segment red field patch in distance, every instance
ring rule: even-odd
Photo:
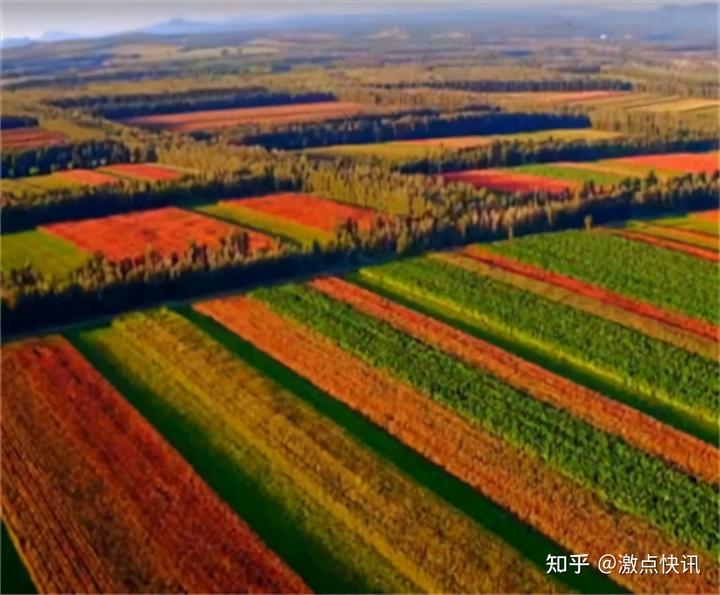
[[[178,171],[151,164],[133,163],[128,163],[124,164],[114,164],[103,168],[104,171],[122,176],[144,180],[154,181],[159,180],[176,180],[182,178],[184,174]]]
[[[545,192],[553,194],[560,194],[566,191],[577,189],[581,186],[578,182],[553,179],[530,174],[518,173],[494,169],[483,169],[479,170],[468,170],[445,174],[441,177],[445,183],[466,183],[478,188],[484,188],[504,192],[518,192],[522,193]]]
[[[709,153],[682,153],[647,155],[621,158],[616,161],[664,170],[674,170],[689,173],[711,173],[720,169],[720,152],[713,152]]]
[[[133,259],[143,257],[149,247],[164,256],[185,253],[191,241],[200,246],[206,245],[215,249],[219,247],[222,239],[233,233],[244,231],[249,235],[251,253],[274,246],[274,240],[268,236],[208,217],[173,207],[131,213],[81,221],[61,223],[43,226],[43,230],[67,240],[84,250],[94,253],[101,252],[109,261],[118,261],[129,258]]]
[[[120,180],[116,177],[93,170],[83,169],[73,169],[71,170],[59,171],[54,173],[55,176],[64,180],[81,184],[87,186],[93,186],[119,184]]]
[[[327,231],[334,231],[340,225],[349,220],[357,222],[359,228],[364,230],[369,229],[374,221],[378,218],[378,214],[374,211],[308,195],[288,193],[279,193],[256,198],[223,201],[219,204],[240,206],[273,216]]]
[[[0,131],[0,144],[4,150],[13,149],[27,149],[64,144],[68,139],[62,133],[44,130],[40,128],[30,127],[23,127]]]
[[[328,101],[321,102],[247,108],[236,108],[216,110],[185,112],[174,114],[143,116],[128,119],[123,122],[130,125],[149,126],[179,132],[219,129],[245,124],[255,124],[312,121],[320,120],[338,116],[353,115],[365,109],[362,104],[347,102]]]

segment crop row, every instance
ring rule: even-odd
[[[564,411],[534,399],[481,370],[469,366],[392,328],[385,324],[307,287],[289,285],[270,289],[257,289],[253,295],[270,304],[276,310],[308,325],[372,365],[388,371],[496,435],[545,460],[582,484],[595,490],[619,509],[645,518],[677,539],[710,552],[717,550],[719,533],[714,487],[693,479],[614,436],[605,433]]]
[[[451,311],[465,321],[513,338],[599,376],[613,381],[649,399],[659,399],[702,419],[714,420],[718,410],[717,395],[718,389],[717,366],[714,362],[652,338],[623,326],[461,268],[431,259],[421,258],[361,271],[364,277],[421,301],[427,301]]]
[[[2,422],[3,519],[18,538],[19,550],[38,588],[45,592],[238,592],[303,592],[307,588],[203,482],[192,469],[122,397],[65,340],[55,337],[4,346],[2,364],[3,417]]]
[[[700,259],[716,263],[720,261],[720,254],[717,249],[705,248],[698,246],[689,244],[684,241],[660,237],[640,231],[623,229],[624,230],[603,230],[609,234],[615,236],[638,242],[688,255]]]
[[[675,227],[668,225],[656,225],[651,223],[639,222],[632,222],[627,226],[634,231],[639,231],[645,234],[676,241],[708,249],[718,252],[718,237],[717,233],[713,235],[696,231],[692,229],[685,229],[681,227]]]
[[[589,553],[593,565],[604,552],[632,550],[642,554],[657,551],[690,551],[668,538],[641,519],[621,512],[602,502],[598,496],[542,462],[538,457],[523,451],[483,430],[424,394],[335,345],[328,338],[289,318],[278,315],[267,305],[253,298],[235,297],[200,303],[195,308],[219,322],[335,398],[360,413],[419,453],[569,550]],[[665,590],[705,590],[714,581],[711,563],[706,574],[694,577],[659,577],[652,575],[624,575],[614,572],[611,577],[618,583],[635,590],[653,592]]]
[[[600,429],[623,438],[629,443],[671,463],[683,471],[709,483],[720,483],[719,451],[712,446],[671,427],[664,425],[632,408],[572,382],[497,347],[429,317],[404,307],[360,287],[337,278],[321,278],[310,282],[310,286],[334,299],[345,302],[360,311],[383,321],[430,346],[436,346],[452,356],[491,373],[510,385],[526,392],[537,399],[568,411]]]
[[[479,251],[473,246],[461,252],[446,252],[430,254],[431,258],[457,266],[506,284],[625,326],[662,341],[712,360],[718,359],[718,343],[712,339],[683,329],[686,323],[698,321],[672,315],[659,309],[642,308],[645,304],[631,300],[626,304],[627,297],[618,296],[622,301],[613,299],[614,294],[572,279],[486,251]],[[636,304],[642,307],[626,309]],[[664,320],[675,324],[664,324]]]
[[[492,245],[492,249],[507,256],[562,274],[595,284],[615,292],[634,297],[658,306],[685,313],[717,325],[720,318],[717,305],[718,270],[716,265],[693,257],[603,233],[575,231],[535,235]]]
[[[170,312],[131,315],[115,321],[110,329],[95,332],[95,343],[145,389],[193,423],[219,449],[236,462],[239,472],[250,474],[298,524],[326,543],[328,555],[320,564],[339,563],[366,580],[365,590],[412,591],[495,591],[531,589],[554,589],[543,573],[493,535],[387,465],[355,441],[330,420],[241,361],[185,319]]]

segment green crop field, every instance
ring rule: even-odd
[[[44,274],[61,276],[82,266],[89,259],[90,254],[79,249],[69,242],[48,233],[39,230],[0,235],[0,248],[2,259],[2,270],[7,272],[13,269],[19,269],[29,264],[36,270]]]
[[[565,166],[561,164],[538,164],[534,165],[528,165],[511,168],[509,171],[532,174],[546,177],[554,179],[574,181],[585,183],[591,182],[598,185],[615,185],[622,181],[624,177],[618,174],[594,170],[590,168],[584,169],[580,163],[578,166]]]

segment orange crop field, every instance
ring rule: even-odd
[[[308,195],[288,193],[279,193],[256,198],[221,201],[220,205],[236,206],[243,207],[268,215],[326,231],[334,231],[340,225],[349,220],[356,222],[360,230],[368,230],[379,215],[374,211]]]
[[[205,130],[214,130],[249,124],[309,122],[357,114],[365,108],[361,103],[327,101],[323,102],[306,103],[265,107],[225,109],[202,111],[186,112],[174,114],[143,116],[126,119],[125,124],[179,132],[189,132]]]
[[[718,327],[709,323],[677,314],[663,309],[573,278],[546,270],[502,256],[476,246],[472,246],[463,250],[463,254],[480,262],[532,278],[559,286],[584,296],[591,297],[688,332],[696,334],[712,341],[718,342]]]
[[[125,164],[116,164],[104,167],[102,171],[124,177],[135,179],[151,181],[166,180],[177,180],[185,176],[181,172],[153,164],[135,163],[127,163]]]
[[[0,131],[0,144],[4,150],[29,149],[62,144],[68,140],[66,136],[58,132],[54,132],[32,127],[18,128]]]
[[[445,183],[467,183],[477,188],[485,188],[502,192],[515,192],[524,193],[545,192],[551,194],[559,194],[581,188],[580,182],[554,179],[536,175],[519,173],[495,169],[479,169],[454,172],[445,174],[441,177]]]
[[[53,176],[69,182],[74,182],[86,186],[93,186],[119,184],[120,180],[116,177],[92,170],[84,169],[73,169],[69,170],[55,172]]]
[[[43,230],[70,241],[78,247],[91,253],[100,252],[110,261],[142,258],[150,248],[164,256],[185,254],[191,241],[198,246],[206,245],[215,249],[221,245],[221,241],[230,235],[242,231],[249,235],[251,253],[274,246],[274,240],[263,234],[248,230],[208,217],[173,207],[117,215],[101,218],[42,226]]]
[[[369,419],[415,450],[571,551],[586,552],[593,564],[606,552],[631,550],[640,556],[657,551],[689,552],[686,547],[670,539],[638,517],[623,513],[603,502],[593,493],[537,459],[486,432],[400,381],[354,357],[325,338],[292,320],[278,315],[268,306],[254,298],[237,297],[203,302],[194,307],[199,311],[213,318],[241,337]],[[655,591],[659,589],[708,590],[716,579],[714,570],[704,576],[684,575],[621,574],[616,570],[611,577],[619,583],[638,591]],[[713,569],[714,563],[703,558],[702,563]]]
[[[682,153],[647,155],[621,158],[616,160],[618,162],[654,168],[661,170],[672,170],[687,173],[711,173],[720,169],[720,152],[715,151],[707,153]]]
[[[55,336],[4,346],[2,362],[2,512],[11,534],[23,536],[15,544],[40,592],[306,592],[307,587],[202,480],[188,464],[65,339]]]
[[[510,385],[523,390],[537,399],[567,410],[577,417],[585,420],[606,432],[620,436],[630,443],[677,466],[690,474],[710,483],[720,482],[720,469],[716,466],[720,452],[711,446],[674,428],[663,424],[637,410],[570,381],[484,341],[469,335],[432,318],[399,305],[365,289],[338,278],[321,278],[310,282],[312,287],[333,298],[345,302],[360,311],[377,318],[431,346],[438,347],[460,360],[486,370]]]
[[[720,262],[720,253],[716,250],[708,249],[688,244],[681,241],[677,241],[639,232],[627,230],[608,230],[608,232],[629,239],[649,244],[663,248],[691,255],[701,259],[716,262]]]
[[[720,210],[710,210],[692,214],[690,217],[693,218],[711,222],[716,223],[720,222]]]

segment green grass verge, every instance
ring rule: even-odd
[[[0,592],[6,594],[12,593],[16,594],[37,593],[36,589],[29,574],[18,553],[14,543],[5,524],[1,522],[0,549]]]

